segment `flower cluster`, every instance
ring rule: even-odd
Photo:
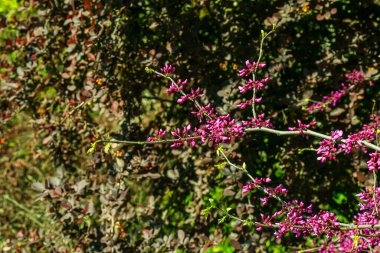
[[[261,69],[266,67],[266,64],[259,64],[255,62],[251,62],[248,60],[246,60],[245,64],[246,66],[247,67],[239,71],[239,76],[241,77],[248,76],[256,71],[256,70]]]
[[[242,188],[242,192],[243,194],[247,194],[250,191],[256,188],[257,188],[257,186],[264,184],[262,183],[267,183],[271,182],[271,179],[269,178],[255,178],[255,181],[253,182],[249,182],[245,185]]]
[[[161,72],[165,73],[165,75],[167,75],[175,72],[175,67],[174,67],[171,65],[165,64],[165,65],[162,69],[161,67]]]
[[[295,200],[283,204],[281,209],[272,215],[268,215],[260,214],[261,222],[256,224],[259,231],[263,229],[263,227],[268,226],[276,229],[275,235],[279,239],[289,232],[294,233],[296,237],[313,235],[319,237],[325,235],[326,241],[319,245],[319,252],[360,252],[366,249],[378,246],[380,242],[380,231],[372,226],[379,224],[379,217],[378,208],[380,205],[380,188],[376,188],[375,193],[372,188],[368,188],[366,191],[357,195],[361,202],[359,205],[360,210],[355,216],[354,226],[363,226],[360,230],[360,236],[358,236],[358,231],[354,229],[341,229],[342,225],[334,213],[322,210],[315,214],[312,214],[312,205],[305,205],[305,203]],[[257,188],[257,184],[250,183],[243,187],[251,189]],[[348,224],[344,224],[344,227],[351,226]],[[282,219],[277,223],[275,219]],[[337,238],[333,240],[329,239]]]
[[[260,198],[262,205],[266,205],[268,203],[269,199],[275,197],[273,196],[278,196],[286,194],[288,191],[287,189],[283,188],[282,184],[281,184],[274,188],[271,188],[263,187],[264,192],[266,192],[267,196]]]
[[[271,178],[255,178],[254,182],[249,182],[245,185],[242,188],[242,194],[245,195],[252,190],[256,189],[256,188],[260,187],[261,191],[265,192],[266,196],[261,198],[260,199],[262,205],[266,205],[271,198],[278,197],[287,193],[288,191],[287,189],[283,188],[282,184],[281,184],[274,188],[262,186],[263,183],[267,183],[271,182]]]
[[[240,137],[244,135],[244,131],[243,124],[239,123],[228,114],[223,116],[217,116],[210,118],[205,119],[206,123],[202,125],[199,129],[196,129],[196,133],[201,137],[202,144],[208,140],[212,142],[216,147],[220,143],[229,143],[233,138]]]
[[[259,115],[258,114],[257,118],[254,118],[250,121],[242,121],[243,126],[247,128],[258,128],[262,127],[273,128],[272,124],[270,123],[270,119],[264,119],[265,115],[264,113]]]
[[[368,168],[370,171],[375,170],[380,170],[380,153],[378,152],[374,152],[376,153],[372,153],[368,155],[371,157],[369,161],[367,161]]]
[[[181,131],[178,127],[176,131],[171,132],[172,136],[176,137],[171,147],[179,147],[183,145],[183,143],[187,143],[193,146],[196,144],[196,139],[200,139],[200,143],[204,143],[207,141],[213,142],[216,147],[220,142],[229,143],[234,138],[243,136],[244,132],[243,124],[238,122],[229,115],[218,115],[213,107],[209,104],[205,106],[201,105],[200,100],[204,95],[199,87],[196,89],[190,89],[189,93],[184,92],[185,87],[188,82],[187,79],[183,81],[181,79],[176,82],[172,81],[168,89],[168,93],[180,93],[181,97],[176,101],[181,104],[188,100],[192,101],[196,110],[191,113],[197,117],[199,122],[201,125],[192,129],[193,134],[188,134],[191,129],[189,125]],[[173,71],[174,68],[169,65],[166,65],[162,70],[165,74]],[[153,137],[148,140],[155,140]]]
[[[170,94],[173,93],[178,92],[184,89],[184,87],[188,82],[188,81],[186,78],[183,82],[180,78],[177,82],[178,83],[173,83],[173,81],[167,91],[169,95]]]
[[[325,162],[327,160],[336,160],[336,152],[344,152],[347,154],[351,153],[355,150],[362,148],[364,152],[367,152],[367,148],[363,145],[363,141],[375,141],[377,132],[380,125],[380,117],[376,115],[371,117],[371,124],[364,124],[361,131],[351,134],[345,139],[343,139],[343,132],[339,130],[337,131],[332,131],[330,139],[326,139],[322,140],[318,149],[317,150],[318,158],[321,162]],[[370,171],[375,170],[380,170],[380,152],[377,152],[369,154],[370,158],[367,162],[368,168]]]
[[[256,80],[249,79],[243,86],[239,86],[239,90],[242,94],[248,91],[249,90],[257,89],[258,90],[262,90],[264,88],[264,84],[268,82],[269,80],[269,78],[265,78],[261,80],[260,81]]]
[[[277,238],[281,238],[285,234],[290,231],[296,234],[297,238],[298,237],[307,230],[308,224],[303,216],[308,215],[312,213],[312,206],[305,206],[305,204],[296,200],[290,202],[283,206],[282,211],[286,212],[286,216],[284,220],[275,224],[280,228],[274,233]]]
[[[186,94],[182,96],[181,97],[181,98],[176,101],[180,104],[181,104],[185,102],[187,100],[192,100],[192,101],[198,98],[200,98],[204,97],[204,94],[200,93],[200,89],[199,87],[195,90],[191,89],[191,93],[190,94]]]
[[[248,100],[237,105],[238,108],[243,109],[244,109],[248,106],[252,105],[254,103],[260,103],[262,101],[262,97],[258,98],[256,98]]]
[[[365,80],[365,76],[363,72],[359,71],[358,71],[354,69],[351,73],[347,73],[345,76],[351,84],[359,84],[364,82]]]
[[[267,216],[260,214],[263,225],[268,225],[277,228],[275,235],[279,238],[290,232],[295,234],[297,237],[301,236],[307,236],[311,235],[319,237],[325,235],[327,240],[320,247],[319,252],[359,252],[366,249],[378,246],[380,242],[380,231],[372,226],[379,224],[379,217],[377,209],[380,205],[380,188],[376,188],[375,195],[372,189],[368,189],[364,192],[356,196],[363,202],[359,204],[360,209],[355,218],[355,226],[362,225],[366,227],[360,229],[361,237],[357,236],[358,232],[354,229],[350,230],[341,230],[341,224],[335,214],[330,212],[321,210],[316,214],[312,215],[312,205],[307,206],[302,202],[294,200],[283,205],[281,210],[273,214]],[[285,213],[283,220],[275,223],[273,219],[278,218]],[[333,237],[338,239],[329,241],[328,239]],[[352,238],[357,237],[357,242]],[[263,229],[259,225],[259,230]]]
[[[362,141],[363,140],[373,141],[375,138],[375,129],[373,126],[365,124],[364,126],[363,124],[362,130],[353,134],[349,135],[348,136],[344,143],[340,144],[342,150],[343,150],[348,154],[353,152],[353,151],[363,147],[363,148],[365,152],[366,150],[363,146]]]
[[[200,123],[203,123],[205,116],[211,117],[215,115],[215,108],[212,107],[211,104],[207,104],[206,106],[201,106],[199,109],[196,105],[196,108],[199,110],[191,112],[191,114],[196,115]]]
[[[325,162],[327,160],[335,160],[336,158],[336,153],[341,150],[340,148],[336,147],[336,141],[340,140],[343,136],[343,132],[339,130],[335,131],[332,131],[330,139],[325,139],[320,142],[320,146],[317,150],[317,154],[320,156],[317,159],[321,161],[321,162]]]
[[[165,136],[166,135],[166,131],[165,131],[161,129],[159,129],[159,130],[155,132],[156,136],[157,137],[148,137],[147,141],[151,142],[153,141],[157,141],[161,139],[161,137]]]
[[[186,125],[182,130],[179,128],[176,129],[176,131],[171,131],[171,134],[172,136],[178,138],[172,143],[171,147],[176,148],[181,147],[185,142],[191,145],[191,146],[195,146],[196,142],[195,143],[195,139],[192,139],[193,136],[189,134],[187,133],[189,133],[191,129],[191,125]]]
[[[319,110],[323,111],[327,106],[333,106],[335,107],[336,105],[342,98],[345,95],[355,87],[355,86],[362,85],[366,84],[366,78],[363,72],[355,70],[351,72],[346,74],[347,82],[351,85],[347,85],[343,83],[341,84],[342,88],[341,89],[336,91],[332,91],[329,96],[325,96],[323,97],[321,102],[317,102],[310,105],[307,109],[308,112],[311,112]],[[369,82],[369,86],[373,86],[373,82]]]
[[[325,96],[323,97],[321,102],[318,102],[314,103],[308,107],[307,106],[307,111],[310,112],[312,112],[316,110],[320,110],[323,111],[327,106],[331,105],[335,107],[336,105],[341,99],[348,91],[348,86],[342,83],[341,86],[342,86],[342,90],[332,91],[329,96]]]
[[[308,124],[304,124],[300,121],[302,120],[297,120],[298,126],[299,127],[288,127],[289,130],[294,131],[298,130],[300,134],[303,134],[303,131],[311,127],[312,126],[316,125],[316,122],[311,122]]]

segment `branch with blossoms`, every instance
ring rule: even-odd
[[[192,90],[188,93],[184,92],[186,82],[180,80],[176,82],[170,75],[174,68],[170,66],[166,66],[161,70],[163,73],[148,69],[148,71],[165,78],[171,82],[167,93],[181,93],[181,98],[176,102],[181,103],[190,100],[196,109],[191,113],[198,118],[200,126],[194,127],[188,125],[182,129],[178,129],[169,133],[177,139],[172,140],[172,147],[179,147],[183,145],[191,145],[202,144],[208,141],[213,143],[217,147],[217,153],[223,157],[229,165],[242,171],[252,180],[242,187],[243,196],[257,189],[266,196],[260,199],[262,205],[267,205],[270,199],[276,199],[281,205],[281,209],[271,215],[260,214],[261,220],[254,221],[249,219],[245,220],[232,215],[228,211],[223,211],[224,215],[222,219],[228,218],[235,219],[248,226],[254,226],[258,230],[265,228],[276,229],[275,235],[279,238],[290,232],[298,236],[306,236],[311,235],[319,237],[323,235],[328,239],[325,244],[319,247],[320,251],[327,251],[333,249],[344,250],[349,249],[361,250],[369,248],[380,243],[380,225],[376,213],[372,211],[380,204],[380,188],[367,189],[365,193],[357,194],[363,203],[360,211],[355,217],[355,222],[348,224],[339,222],[335,214],[325,211],[320,211],[313,215],[312,207],[296,200],[285,202],[282,197],[288,192],[281,184],[275,187],[268,187],[264,185],[272,181],[268,178],[255,178],[249,174],[244,164],[239,166],[230,161],[221,144],[229,144],[233,138],[239,138],[255,132],[264,132],[284,136],[311,136],[322,139],[320,146],[317,150],[318,158],[322,163],[328,160],[334,160],[337,152],[351,153],[355,150],[363,149],[366,153],[368,149],[376,151],[370,154],[371,158],[368,162],[369,170],[380,169],[379,152],[380,146],[372,143],[379,134],[380,116],[372,116],[370,124],[363,126],[362,130],[343,138],[343,132],[339,130],[334,131],[329,135],[324,134],[308,129],[316,125],[314,122],[304,123],[299,119],[297,127],[289,127],[288,131],[274,129],[269,119],[265,119],[265,115],[261,114],[248,121],[239,121],[228,115],[219,115],[210,104],[202,105],[198,99],[204,97],[199,88]],[[262,89],[267,79],[262,79],[261,83],[250,80],[238,89],[243,93],[256,87]],[[154,144],[161,141],[168,141],[164,137],[167,133],[162,130],[158,130],[155,137],[149,137],[147,143]],[[253,70],[254,63],[247,61],[245,69],[239,73],[248,73]],[[212,204],[204,213],[213,209],[221,210]],[[239,108],[243,109],[240,103]],[[187,139],[191,137],[191,142]]]
[[[354,70],[352,72],[345,75],[348,84],[342,83],[341,85],[341,89],[336,91],[332,91],[329,96],[324,96],[320,102],[316,101],[312,101],[313,103],[305,109],[310,113],[318,111],[324,111],[326,107],[332,106],[336,106],[339,101],[348,93],[353,91],[358,88],[363,87],[368,84],[373,87],[374,83],[368,80],[362,72]],[[307,101],[311,101],[309,98]]]
[[[223,150],[219,147],[216,152],[221,154],[230,166],[237,168],[247,174],[251,181],[244,185],[242,191],[244,195],[256,189],[264,193],[266,197],[260,199],[262,205],[266,205],[271,198],[281,202],[281,209],[272,215],[261,214],[261,221],[245,220],[238,218],[243,224],[255,226],[259,230],[265,228],[277,229],[275,233],[278,238],[289,232],[293,233],[297,236],[320,236],[325,235],[327,239],[334,238],[338,240],[328,240],[326,244],[321,246],[320,250],[338,249],[342,250],[355,247],[360,250],[372,247],[380,242],[380,224],[372,210],[380,203],[376,203],[379,197],[373,198],[369,188],[366,194],[358,195],[362,201],[369,204],[357,214],[356,219],[352,224],[340,223],[334,213],[324,211],[320,211],[312,216],[312,205],[307,206],[303,203],[295,200],[286,203],[281,197],[288,192],[280,185],[273,188],[264,186],[263,183],[269,183],[271,179],[253,178],[244,166],[239,166],[231,162]],[[343,139],[343,132],[338,130],[327,135],[310,130],[315,123],[302,123],[299,119],[297,127],[289,127],[289,131],[275,130],[263,113],[247,121],[236,121],[229,115],[218,115],[211,105],[201,106],[200,102],[195,103],[196,99],[205,96],[197,92],[197,96],[191,96],[195,109],[192,113],[198,117],[201,127],[194,127],[193,135],[189,134],[191,127],[187,125],[186,130],[187,137],[194,136],[202,137],[198,140],[202,144],[206,141],[213,142],[215,146],[224,143],[228,144],[233,138],[238,138],[254,132],[266,132],[282,136],[305,135],[313,136],[322,139],[320,146],[317,150],[318,158],[321,162],[335,159],[335,153],[341,151],[349,153],[357,149],[373,149],[377,155],[380,147],[372,143],[378,134],[377,130],[380,122],[380,117],[376,116],[372,117],[370,125],[364,125],[362,130]],[[249,90],[263,88],[268,79],[262,79],[261,82],[250,80],[238,89],[243,93]],[[176,82],[171,78],[166,78],[171,82],[170,89],[182,93],[180,104],[187,96],[183,92],[184,87],[179,85],[181,81]],[[371,159],[368,163],[370,169],[380,169],[378,156],[370,154]],[[255,71],[253,67],[255,63],[247,61],[246,68],[241,71],[245,75],[251,71]],[[176,140],[176,146],[187,143],[183,140],[184,136]],[[248,103],[252,105],[251,101],[237,106],[243,110]],[[222,217],[237,218],[225,211],[229,214]],[[204,209],[210,210],[216,207],[211,205],[211,209]],[[149,70],[157,74],[155,70]],[[282,220],[276,222],[277,218]],[[361,246],[357,243],[359,240]]]
[[[352,223],[341,223],[334,213],[322,210],[313,214],[312,206],[296,200],[288,201],[284,200],[288,191],[281,185],[274,187],[267,186],[271,183],[271,178],[254,178],[248,171],[245,164],[241,166],[232,162],[223,147],[229,144],[236,138],[243,138],[257,132],[261,132],[283,136],[311,136],[322,139],[319,146],[316,150],[319,161],[335,160],[338,152],[348,154],[358,150],[369,151],[368,169],[374,173],[380,169],[380,147],[377,140],[380,134],[380,116],[375,115],[370,118],[370,123],[363,126],[361,130],[355,133],[346,135],[340,130],[334,130],[328,135],[309,129],[316,126],[316,122],[305,123],[297,119],[297,126],[290,127],[286,130],[278,130],[274,128],[269,119],[265,118],[265,114],[256,114],[255,105],[263,101],[263,97],[257,97],[257,92],[263,90],[270,77],[257,78],[257,71],[265,68],[266,64],[260,63],[263,41],[269,34],[263,33],[260,48],[260,53],[257,62],[248,60],[245,63],[246,67],[239,71],[239,77],[251,77],[239,89],[241,95],[252,91],[252,98],[237,105],[242,110],[251,106],[253,117],[249,120],[240,120],[233,118],[230,114],[220,115],[211,104],[203,104],[202,99],[205,95],[200,88],[190,88],[187,79],[173,79],[175,68],[170,65],[165,65],[159,72],[150,68],[146,68],[147,73],[152,73],[169,81],[168,94],[179,94],[178,103],[183,104],[189,101],[195,109],[190,113],[197,118],[199,124],[195,126],[190,125],[170,131],[160,129],[155,132],[155,136],[149,137],[146,141],[118,140],[98,140],[98,142],[111,143],[119,143],[127,145],[146,145],[169,144],[173,148],[201,145],[209,142],[213,144],[216,149],[216,153],[224,159],[230,166],[240,170],[247,175],[250,180],[242,188],[242,193],[245,197],[251,192],[258,191],[265,195],[260,200],[261,205],[266,206],[272,198],[280,204],[280,209],[273,214],[260,214],[259,220],[243,219],[230,214],[230,210],[223,210],[212,204],[203,211],[205,215],[214,209],[223,213],[222,222],[227,218],[234,219],[260,230],[267,228],[274,229],[276,237],[280,238],[287,233],[292,233],[297,236],[304,236],[325,237],[323,245],[318,245],[318,251],[322,252],[341,251],[361,251],[380,245],[380,223],[377,210],[380,203],[380,188],[375,185],[356,196],[360,199],[359,210]],[[351,80],[351,86],[344,86],[344,92],[335,92],[323,98],[323,103],[335,105],[343,95],[356,87],[365,85],[364,74],[355,70],[345,76]],[[315,105],[313,109],[320,108],[324,106]]]

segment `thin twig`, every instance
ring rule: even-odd
[[[256,65],[252,74],[252,80],[255,81],[256,79],[256,73],[262,57],[263,53],[263,46],[265,38],[275,31],[275,25],[273,25],[272,30],[269,32],[265,34],[262,34],[259,51],[259,56],[257,60]],[[252,104],[252,108],[253,118],[257,118],[256,112],[255,109],[256,88],[254,87],[253,86]]]
[[[329,139],[332,137],[327,135],[323,134],[310,130],[304,130],[303,129],[302,134],[298,131],[290,131],[278,130],[264,127],[260,127],[258,128],[249,128],[245,129],[246,134],[247,133],[254,132],[265,132],[275,134],[279,136],[289,136],[304,135],[308,135],[324,139]],[[367,141],[361,141],[362,144],[367,147],[374,150],[379,151],[380,151],[380,146],[378,146]],[[346,143],[346,139],[341,139],[340,142]]]
[[[228,158],[224,152],[225,151],[220,151],[220,152],[229,165],[238,169],[242,171],[250,178],[253,183],[257,182],[256,181],[245,168],[239,166],[231,162]],[[276,194],[272,194],[272,197],[279,201],[282,205],[285,205],[288,204],[277,195]],[[261,191],[268,195],[270,195],[268,191],[266,189],[259,185],[257,185],[256,188]]]
[[[128,145],[148,145],[163,144],[172,143],[178,141],[186,141],[190,140],[201,139],[201,136],[193,136],[195,137],[191,137],[176,139],[168,139],[153,141],[138,141],[120,140],[111,140],[113,139],[107,140],[100,140],[97,142],[104,143],[118,143]]]
[[[75,107],[62,118],[59,124],[61,124],[70,116],[77,110],[82,107],[85,103],[86,102],[82,102]]]

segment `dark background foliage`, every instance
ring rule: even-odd
[[[147,66],[157,69],[167,63],[176,65],[178,78],[189,79],[191,85],[204,88],[210,101],[223,113],[229,112],[240,120],[250,117],[249,112],[236,111],[235,104],[242,99],[237,88],[241,82],[236,71],[243,67],[246,59],[258,59],[260,30],[270,30],[273,24],[277,24],[276,31],[265,41],[262,61],[268,64],[268,70],[260,74],[271,79],[263,94],[265,100],[256,110],[266,114],[278,130],[297,125],[296,120],[318,121],[318,131],[327,133],[334,129],[353,132],[369,121],[369,115],[378,108],[379,86],[364,88],[346,97],[334,109],[312,114],[305,111],[306,98],[317,100],[340,88],[345,73],[354,69],[361,70],[376,82],[378,78],[380,3],[376,1],[306,1],[243,0],[225,1],[104,1],[98,0],[26,1],[1,9],[0,48],[1,167],[0,184],[0,245],[3,250],[61,252],[136,252],[200,251],[223,252],[243,251],[258,252],[284,252],[306,244],[306,239],[289,236],[277,241],[270,231],[257,232],[230,220],[218,225],[218,212],[206,217],[200,215],[211,197],[221,209],[230,207],[238,217],[257,216],[261,213],[272,213],[277,210],[276,202],[261,208],[256,194],[242,198],[241,185],[248,180],[232,168],[217,169],[214,165],[221,162],[211,144],[192,148],[170,149],[168,145],[146,146],[127,146],[112,144],[108,153],[103,144],[98,144],[94,153],[86,153],[94,141],[102,139],[144,140],[160,128],[168,130],[194,122],[189,105],[179,106],[174,98],[165,93],[165,82],[144,71]],[[322,209],[334,211],[342,221],[350,221],[358,205],[355,196],[367,183],[370,178],[364,165],[367,158],[365,154],[339,155],[336,161],[322,164],[317,161],[315,152],[306,149],[317,146],[317,141],[300,137],[286,138],[261,134],[252,134],[234,142],[228,149],[233,160],[240,163],[246,162],[253,176],[271,176],[274,185],[282,182],[289,190],[288,199],[298,199]]]

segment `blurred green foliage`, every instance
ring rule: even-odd
[[[19,6],[20,5],[18,1],[16,0],[2,0],[0,3],[0,14],[4,14],[6,15],[12,11],[16,10]]]

